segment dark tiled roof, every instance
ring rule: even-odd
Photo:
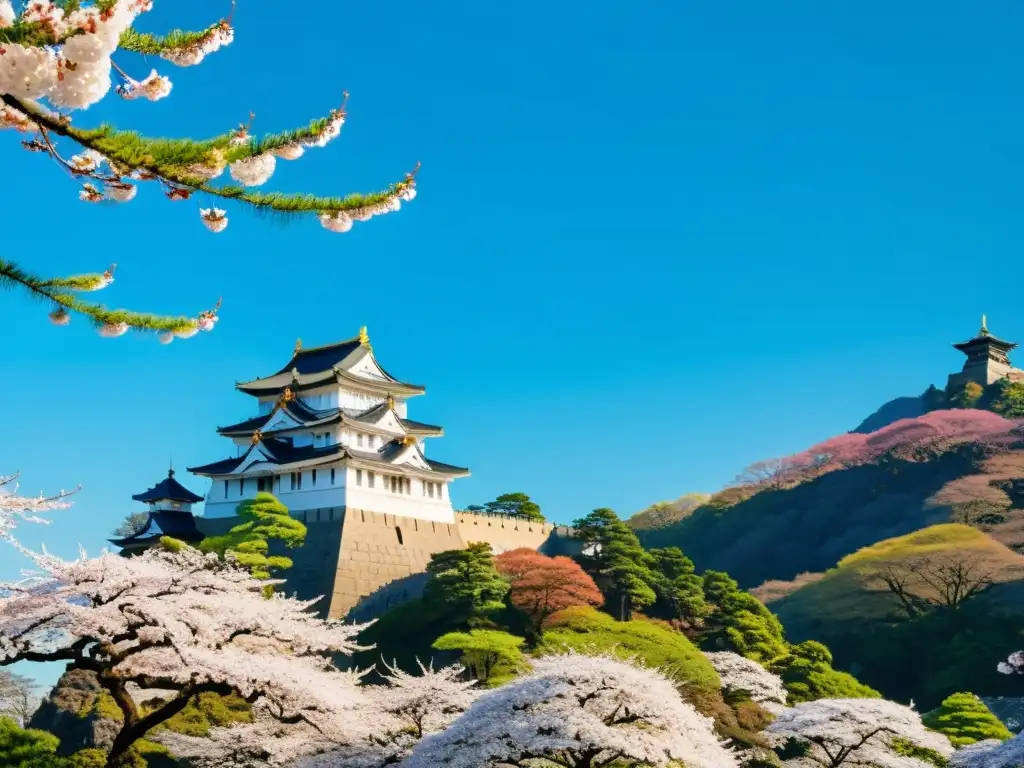
[[[187,489],[174,479],[174,470],[169,470],[168,477],[143,493],[131,496],[133,500],[144,502],[153,502],[161,500],[179,501],[189,503],[197,503],[203,501],[203,497],[198,496]]]
[[[1008,342],[989,335],[982,334],[971,339],[965,342],[952,344],[957,349],[963,351],[971,348],[988,344],[996,348],[1006,351],[1012,350],[1018,346],[1016,343]]]
[[[269,438],[262,441],[261,445],[281,464],[286,464],[333,456],[344,452],[343,444],[337,443],[326,446],[315,446],[311,445],[298,447],[294,447],[289,441]]]
[[[155,513],[151,513],[144,527],[134,535],[125,538],[108,540],[117,547],[134,546],[153,543],[164,535],[189,543],[201,542],[205,537],[197,528],[194,517],[191,513],[164,511],[160,511]]]
[[[319,411],[310,408],[296,399],[284,405],[281,409],[302,424],[326,420],[339,414],[339,410],[335,408]],[[258,429],[262,429],[270,420],[273,412],[268,414],[255,417],[233,425],[218,428],[218,432],[222,434],[245,433],[251,433]]]
[[[226,459],[204,465],[193,467],[189,467],[188,471],[194,474],[207,474],[214,475],[230,473],[239,465],[244,458],[244,454],[243,456]]]
[[[294,369],[301,375],[329,371],[361,346],[359,338],[355,338],[333,344],[307,349],[302,349],[295,353],[286,365],[275,374],[289,372]]]
[[[426,432],[440,434],[444,432],[442,427],[412,420],[406,419],[400,419],[401,424],[408,430],[418,432]]]
[[[456,474],[469,473],[469,469],[427,459],[426,458],[427,463],[430,467],[434,471],[446,474]]]

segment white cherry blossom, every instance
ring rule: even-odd
[[[919,747],[930,749],[947,758],[954,752],[945,735],[929,730],[923,725],[919,714],[911,708],[884,699],[819,699],[782,710],[765,731],[779,743],[791,738],[804,743],[810,748],[805,759],[830,768],[844,766],[871,766],[875,768],[930,768],[930,764],[922,760],[897,754],[891,747],[895,738],[908,741]]]
[[[608,764],[619,758],[626,764],[662,767],[679,760],[689,768],[724,768],[737,765],[735,757],[719,741],[712,730],[713,722],[681,699],[673,682],[659,672],[611,657],[570,654],[543,657],[532,661],[534,671],[499,688],[485,692],[446,731],[426,736],[403,764],[403,768],[475,768],[524,765],[547,757],[568,768]]]
[[[786,705],[787,694],[781,678],[767,670],[758,663],[735,653],[727,652],[710,652],[704,653],[720,677],[723,689],[746,693],[754,701],[775,710],[774,705]]]

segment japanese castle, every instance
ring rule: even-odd
[[[443,428],[407,419],[407,400],[425,393],[423,386],[401,382],[378,365],[365,326],[355,338],[321,347],[305,348],[298,341],[290,360],[274,374],[235,385],[237,390],[255,399],[258,416],[217,430],[234,444],[233,457],[188,469],[191,473],[211,479],[204,512],[206,520],[233,517],[239,502],[263,490],[274,494],[296,516],[308,519],[319,510],[355,509],[445,523],[456,521],[449,493],[451,480],[469,475],[469,470],[426,458],[426,439],[443,436]]]

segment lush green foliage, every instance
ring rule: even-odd
[[[467,511],[513,517],[542,522],[545,520],[540,507],[536,502],[532,501],[527,494],[520,492],[501,494],[495,500],[488,502],[484,506],[474,505],[468,506]]]
[[[791,647],[787,653],[769,665],[770,669],[781,676],[788,693],[788,703],[793,704],[824,698],[880,698],[881,694],[860,682],[850,674],[832,668],[832,654],[821,642],[806,641]]]
[[[752,595],[738,588],[737,582],[724,573],[709,571],[703,575],[703,588],[705,601],[713,608],[706,622],[707,629],[701,642],[708,650],[730,650],[751,659],[763,662],[769,662],[785,654],[787,649],[782,625],[778,618]]]
[[[982,398],[984,390],[980,385],[974,382],[968,382],[960,389],[949,393],[949,402],[951,407],[966,409],[974,408]]]
[[[922,720],[927,727],[945,734],[954,746],[961,746],[988,739],[1007,740],[1013,735],[976,695],[969,693],[956,693],[946,698],[938,708],[922,715]]]
[[[991,410],[1007,418],[1015,419],[1024,417],[1024,382],[1012,382],[1006,379],[1002,379],[991,386],[995,390],[992,402],[990,406]]]
[[[474,629],[467,632],[453,632],[443,635],[432,644],[436,650],[456,650],[462,652],[461,662],[481,683],[491,686],[499,685],[514,677],[523,667],[523,656],[520,649],[525,641],[523,637],[517,637],[506,632],[495,630]]]
[[[718,675],[707,659],[683,634],[660,622],[642,619],[621,622],[606,614],[589,607],[574,607],[557,613],[549,621],[536,652],[540,654],[563,652],[570,649],[583,653],[613,653],[624,658],[636,657],[649,666],[660,668],[677,679],[683,689],[693,695],[715,693],[721,688]]]
[[[279,542],[288,548],[296,548],[302,545],[308,532],[305,525],[289,515],[288,509],[270,493],[260,492],[252,499],[247,499],[238,505],[237,514],[241,522],[224,535],[207,538],[201,542],[200,549],[205,552],[216,552],[222,556],[229,552],[235,555],[239,562],[250,570],[256,578],[270,579],[273,571],[291,568],[293,562],[288,557],[268,554],[271,541]]]
[[[56,737],[46,732],[21,728],[14,720],[0,716],[0,766],[7,768],[62,768],[62,760],[55,755],[59,742]]]
[[[433,554],[427,566],[428,580],[422,597],[426,603],[442,608],[454,617],[464,620],[502,610],[509,590],[509,584],[495,569],[490,545],[486,543],[472,543],[466,549],[449,551]]]

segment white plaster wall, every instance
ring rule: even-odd
[[[317,467],[317,484],[312,481],[312,470],[304,470],[302,474],[302,489],[291,490],[290,473],[275,476],[271,492],[286,506],[291,510],[315,509],[345,505],[345,486],[346,472],[344,467],[336,466],[335,471],[335,481],[333,486],[330,481],[331,467]],[[239,493],[239,478],[227,479],[227,496],[224,490],[224,480],[220,479],[213,481],[206,497],[204,516],[210,518],[222,517],[234,515],[237,504],[246,499],[254,498],[259,489],[256,477],[246,477],[244,494]]]
[[[448,523],[454,522],[454,512],[446,492],[441,498],[428,499],[422,496],[420,484],[414,477],[412,481],[411,494],[393,493],[389,490],[385,490],[381,474],[377,472],[375,488],[368,488],[367,472],[363,471],[363,486],[356,485],[355,470],[350,467],[346,490],[346,504],[350,507],[406,517],[413,517],[423,520]]]

